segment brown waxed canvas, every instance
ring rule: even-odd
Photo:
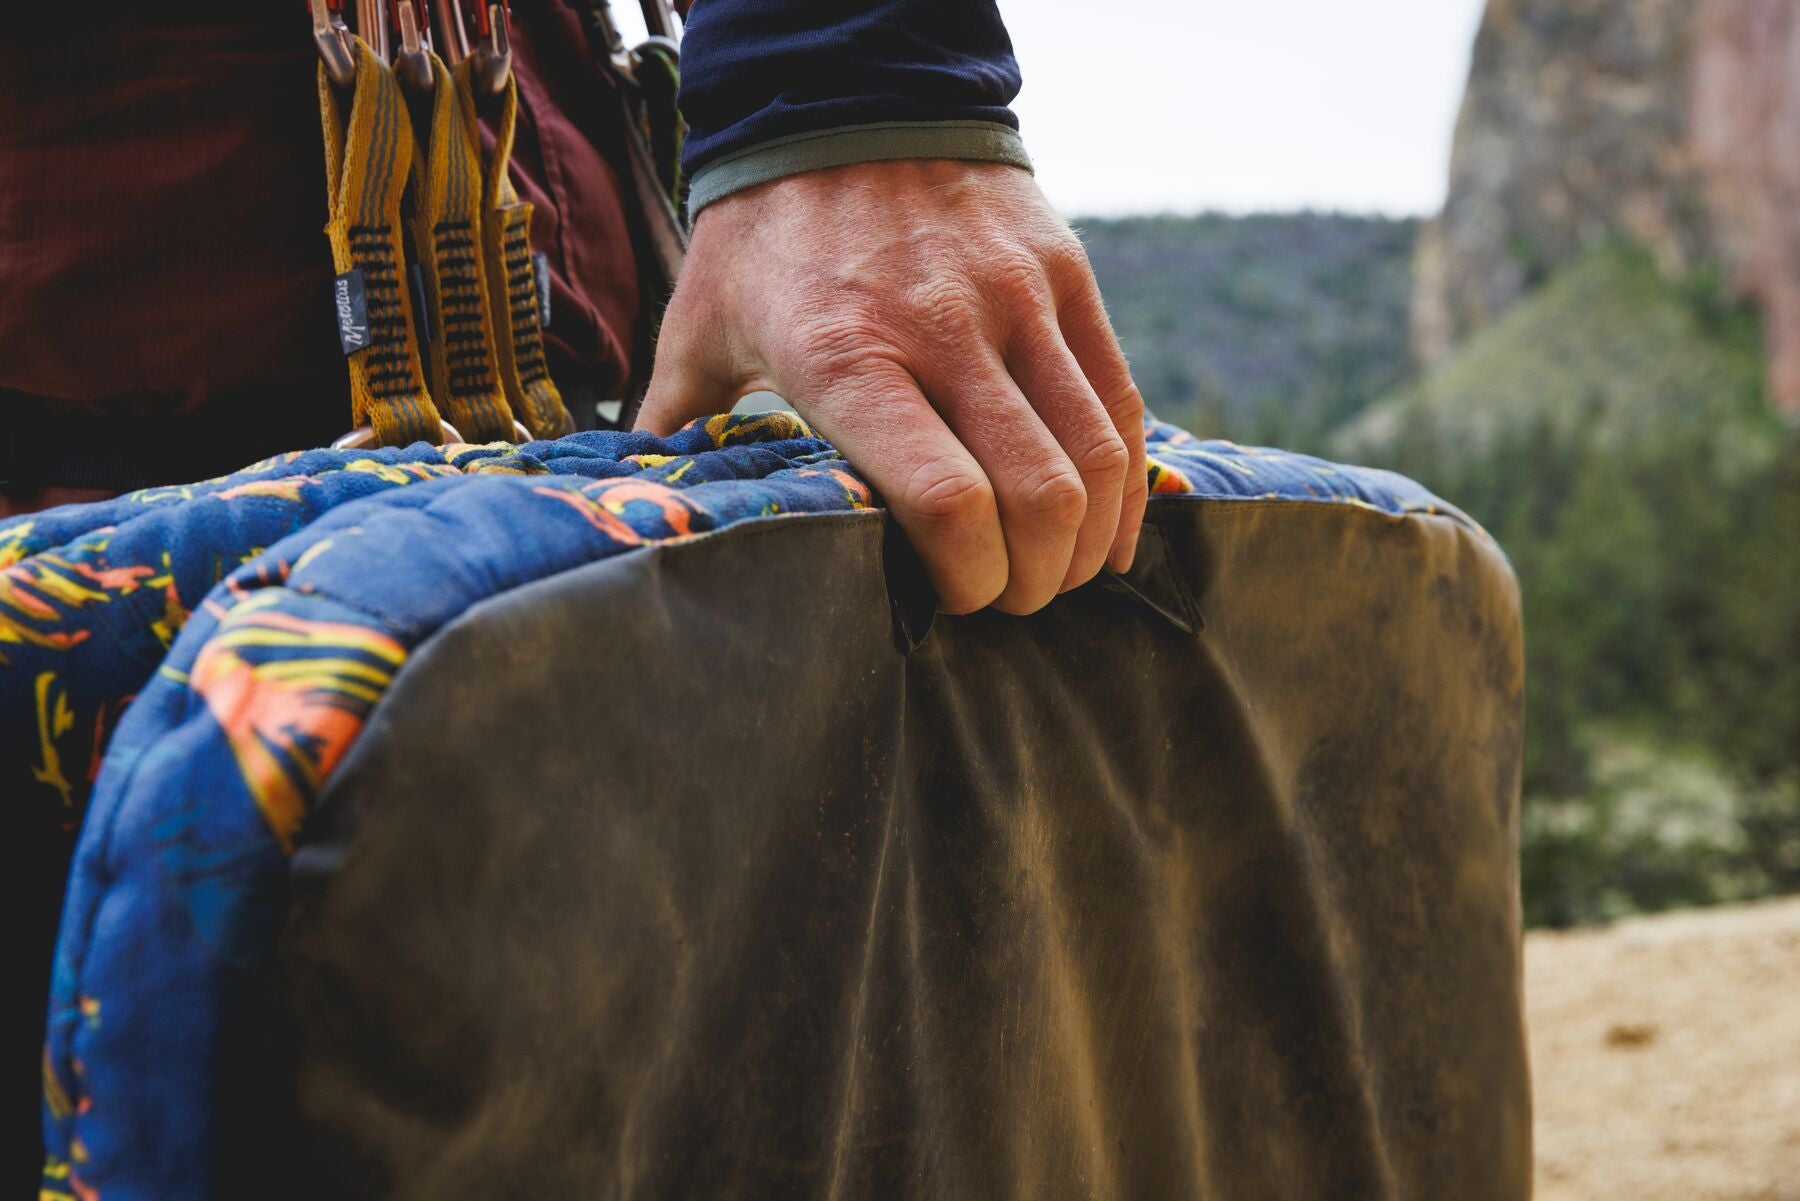
[[[399,1198],[1397,1198],[1517,1201],[1530,1195],[1529,1086],[1521,1011],[1517,825],[1523,670],[1517,590],[1503,556],[1481,535],[1443,516],[1396,517],[1342,505],[1173,498],[1154,501],[1129,587],[1085,586],[1032,617],[936,617],[878,514],[782,518],[578,569],[476,607],[414,655],[333,781],[298,856],[285,959],[300,1035],[298,1164],[311,1195]]]

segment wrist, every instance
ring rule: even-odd
[[[695,173],[690,185],[689,210],[696,218],[708,205],[750,188],[798,174],[861,163],[925,159],[998,163],[1030,171],[1032,166],[1017,130],[994,121],[925,121],[921,122],[887,122],[843,127],[787,136],[756,144],[707,164]]]

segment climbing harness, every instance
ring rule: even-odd
[[[685,130],[675,104],[679,75],[678,15],[685,16],[687,4],[676,5],[669,0],[639,0],[649,38],[639,47],[628,50],[611,12],[610,0],[584,0],[592,59],[613,79],[623,111],[626,149],[632,191],[643,217],[645,246],[656,269],[658,289],[666,293],[678,275],[686,254],[685,183],[679,172],[680,145]]]

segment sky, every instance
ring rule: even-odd
[[[1041,186],[1068,217],[1168,212],[1329,210],[1419,216],[1437,211],[1445,197],[1451,141],[1484,0],[997,0],[1021,63],[1025,87],[1014,104]],[[629,41],[643,34],[636,3],[614,2],[612,9]]]
[[[1069,217],[1169,212],[1323,209],[1401,215],[1433,213],[1444,200],[1450,144],[1483,0],[998,0],[1021,63],[1025,86],[1014,106],[1041,183],[1053,203]]]

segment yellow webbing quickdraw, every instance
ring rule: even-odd
[[[519,199],[509,172],[517,116],[517,85],[508,72],[501,93],[494,148],[483,164],[483,244],[491,317],[500,375],[514,412],[535,437],[548,439],[573,431],[573,421],[549,373],[540,318],[539,282],[529,240],[533,206]],[[465,109],[465,119],[472,127],[477,119],[467,60],[456,68],[459,98]]]
[[[467,87],[467,66],[459,64],[455,77],[436,54],[428,54],[435,85],[418,102],[429,107],[427,152],[415,160],[412,233],[434,321],[429,356],[431,390],[453,424],[472,442],[513,439],[514,415],[502,385],[495,354],[494,325],[489,316],[481,226],[483,192],[479,132],[472,104],[462,99]]]
[[[442,423],[422,376],[413,310],[405,273],[400,208],[415,148],[407,108],[392,70],[362,42],[353,42],[356,66],[353,98],[347,124],[326,65],[319,67],[319,90],[329,194],[328,234],[336,267],[340,334],[349,367],[354,422],[371,427],[376,441],[384,445],[403,445],[419,440],[438,442]]]

